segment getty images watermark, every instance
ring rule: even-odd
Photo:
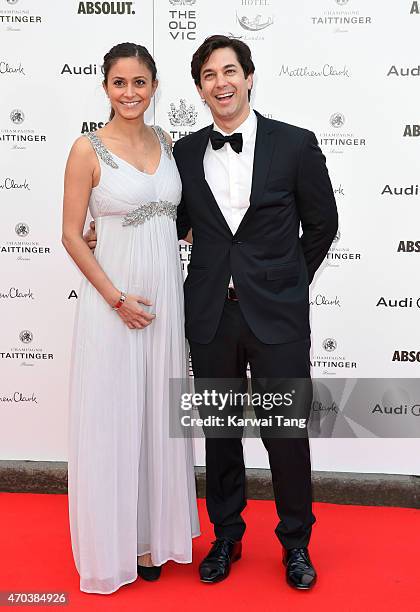
[[[212,389],[204,389],[201,393],[193,392],[194,393],[182,392],[180,401],[181,410],[188,412],[180,415],[181,425],[185,427],[244,427],[248,426],[259,427],[297,427],[303,430],[307,425],[306,418],[287,417],[283,414],[274,414],[275,410],[281,407],[287,408],[292,407],[295,393],[294,389],[283,394],[279,393],[235,392],[231,390],[223,393]],[[218,413],[231,411],[232,409],[246,406],[262,409],[268,413],[264,416],[240,416],[236,414],[209,414],[204,417],[194,416],[193,409],[215,409]]]
[[[372,438],[420,438],[420,379],[323,378],[319,379],[190,379],[170,380],[169,437],[253,437]]]

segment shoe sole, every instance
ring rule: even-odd
[[[214,584],[220,582],[224,580],[228,577],[230,573],[230,568],[228,572],[225,576],[224,576],[214,579],[209,579],[201,578],[200,576],[200,581],[205,584]],[[241,559],[241,554],[239,554],[232,558],[231,564]]]

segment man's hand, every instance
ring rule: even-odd
[[[95,228],[95,222],[92,220],[90,223],[90,229],[84,234],[83,238],[91,250],[94,250],[96,246],[97,242],[97,236]]]

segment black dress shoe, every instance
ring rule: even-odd
[[[229,575],[231,564],[241,558],[242,544],[240,541],[236,541],[226,538],[218,538],[212,543],[213,545],[208,554],[203,560],[199,567],[200,578],[202,582],[209,583],[214,583],[222,581]]]
[[[307,547],[302,547],[300,548],[294,548],[283,551],[283,562],[286,567],[286,580],[288,584],[294,588],[302,590],[307,590],[313,587],[317,578],[316,572],[311,562]]]
[[[147,581],[155,581],[159,579],[161,572],[162,566],[153,566],[149,567],[138,565],[137,567],[138,575],[142,578]]]

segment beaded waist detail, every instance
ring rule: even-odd
[[[177,206],[168,201],[159,200],[159,201],[147,203],[136,208],[132,211],[126,214],[123,219],[122,225],[127,226],[132,225],[137,226],[144,223],[156,215],[160,216],[164,215],[167,216],[175,221],[177,214]]]

